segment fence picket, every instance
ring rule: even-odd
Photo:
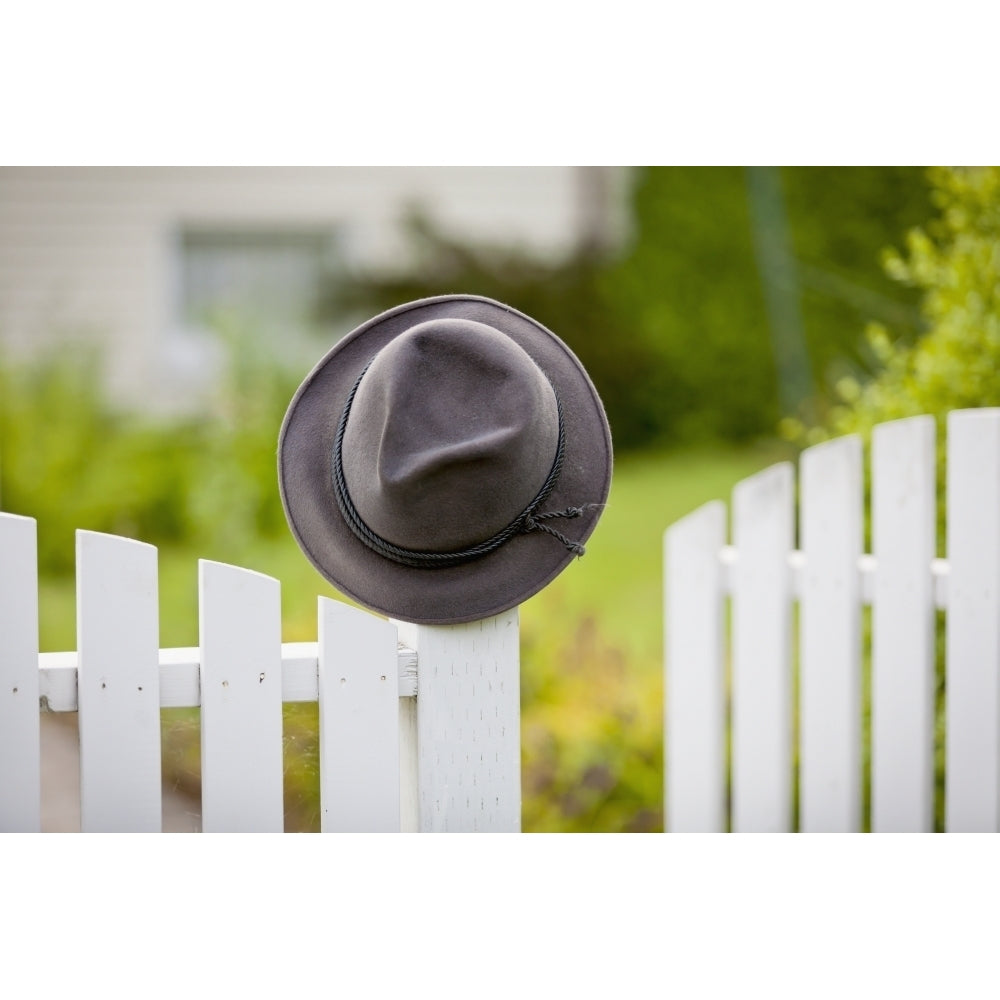
[[[446,626],[410,626],[399,623],[402,640],[416,650],[420,663],[416,704],[419,800],[419,830],[426,832],[519,832],[521,815],[519,631],[517,607],[494,617],[466,624]]]
[[[0,512],[0,832],[38,832],[40,828],[40,737],[39,708],[37,546],[35,519]]]
[[[933,418],[924,416],[903,419],[875,427],[872,446],[872,538],[876,567],[872,625],[872,829],[877,832],[930,831],[933,824],[934,650],[934,601],[931,563],[934,556],[935,508],[935,426]]]
[[[153,832],[162,830],[161,780],[157,550],[150,545],[124,538],[87,531],[77,531],[77,605],[81,820],[83,831],[116,832]]]
[[[723,603],[719,554],[725,542],[726,510],[723,503],[713,500],[670,527],[663,538],[666,579],[664,602],[666,654],[665,717],[665,828],[675,832],[718,832],[726,828],[725,689],[723,666]]]
[[[284,828],[280,586],[277,580],[260,573],[202,559],[199,563],[199,601],[201,664],[201,727],[202,823],[204,832],[281,832]]]
[[[950,571],[948,584],[946,710],[946,826],[951,831],[996,831],[1000,822],[1000,602],[1000,409],[952,412],[948,418],[947,540]]]
[[[393,624],[350,606],[322,597],[318,598],[321,825],[323,832],[392,832],[400,830],[399,690],[397,659],[397,629]]]
[[[739,554],[734,569],[733,601],[732,706],[732,829],[738,832],[787,832],[792,826],[792,677],[790,657],[791,604],[788,553],[793,546],[794,518],[794,476],[791,464],[781,462],[739,483],[733,493],[734,544]]]
[[[860,438],[848,436],[806,449],[801,458],[801,538],[805,562],[802,581],[800,633],[800,828],[804,831],[851,832],[861,828],[861,715],[859,559],[862,541],[862,470]]]

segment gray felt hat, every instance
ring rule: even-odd
[[[363,605],[397,619],[425,624],[448,624],[482,619],[513,607],[539,591],[582,552],[609,493],[612,465],[610,432],[600,399],[579,361],[561,340],[531,318],[494,300],[468,295],[450,295],[407,303],[369,320],[335,345],[307,377],[291,401],[280,432],[278,466],[281,497],[292,533],[311,562],[334,586]]]

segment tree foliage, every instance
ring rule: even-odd
[[[914,343],[908,343],[883,322],[870,324],[867,340],[882,366],[876,377],[865,382],[853,376],[841,379],[837,388],[839,402],[825,423],[807,431],[791,424],[787,431],[808,443],[839,434],[858,432],[867,436],[876,423],[918,414],[933,414],[942,425],[949,409],[1000,405],[1000,167],[933,168],[928,172],[937,213],[929,222],[908,232],[904,251],[887,250],[883,256],[886,273],[895,281],[920,293],[920,310],[927,328]]]

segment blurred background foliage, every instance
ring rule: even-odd
[[[465,246],[416,213],[411,220],[412,263],[396,273],[352,274],[329,282],[318,308],[319,319],[369,314],[427,295],[465,291],[497,298],[537,318],[564,339],[584,362],[606,404],[616,448],[616,470],[610,505],[583,561],[522,607],[522,730],[525,830],[654,830],[662,827],[662,720],[660,539],[665,526],[703,501],[726,494],[738,479],[808,443],[898,416],[1000,402],[1000,171],[994,168],[646,168],[634,174],[631,236],[623,247],[586,246],[563,262],[537,259],[517,246]],[[39,519],[43,649],[73,647],[73,530],[81,527],[130,535],[161,547],[162,645],[197,644],[195,560],[200,557],[240,563],[282,579],[286,641],[315,639],[315,594],[337,596],[302,558],[285,527],[275,480],[275,442],[285,408],[303,374],[277,362],[275,349],[220,316],[214,326],[230,360],[208,411],[196,416],[154,419],[115,411],[98,389],[100,357],[66,349],[28,363],[0,358],[0,507]],[[315,829],[318,817],[314,707],[286,707],[288,828]],[[167,726],[164,765],[178,785],[198,789],[197,712]]]
[[[928,216],[930,204],[924,171],[916,168],[649,168],[638,173],[632,193],[633,233],[623,251],[586,247],[557,265],[513,247],[468,246],[455,242],[417,213],[408,226],[417,265],[393,274],[355,274],[331,284],[318,309],[323,317],[353,311],[368,314],[423,296],[465,291],[500,299],[535,317],[567,341],[592,376],[607,410],[617,451],[709,440],[748,441],[773,434],[786,397],[792,410],[823,411],[836,378],[848,371],[870,372],[875,362],[862,335],[866,321],[892,322],[899,336],[911,342],[921,325],[915,292],[884,274],[879,254]],[[786,373],[795,386],[783,391],[779,376],[788,353],[799,359],[803,370]],[[790,302],[789,315],[769,309],[768,299]]]

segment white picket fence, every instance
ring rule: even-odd
[[[199,647],[159,649],[157,549],[141,542],[90,532],[77,532],[77,652],[38,654],[37,526],[32,518],[0,513],[0,832],[40,830],[40,710],[79,713],[81,830],[87,831],[160,831],[162,819],[160,708],[200,706],[201,756],[201,828],[207,832],[280,832],[284,829],[282,702],[319,702],[321,826],[323,831],[516,831],[521,828],[518,611],[464,626],[424,627],[394,623],[326,598],[319,598],[317,643],[282,643],[279,581],[245,569],[207,561],[199,563]]]
[[[666,827],[676,831],[787,831],[795,828],[796,775],[798,828],[803,831],[856,831],[862,824],[865,779],[863,694],[865,651],[862,607],[871,605],[870,821],[872,831],[926,831],[933,828],[936,750],[946,756],[944,814],[948,831],[1000,830],[1000,409],[953,411],[947,422],[947,559],[936,559],[935,424],[931,417],[914,417],[877,426],[871,446],[871,553],[864,553],[864,479],[862,442],[852,435],[805,450],[799,467],[798,548],[796,538],[795,477],[791,463],[778,464],[738,484],[732,497],[732,545],[727,544],[725,504],[708,503],[669,529],[665,537],[666,731]],[[936,611],[945,614],[944,734],[936,732]]]
[[[947,560],[935,558],[935,424],[926,416],[880,425],[873,434],[871,478],[872,553],[864,553],[864,452],[856,436],[831,441],[802,453],[797,524],[792,464],[780,463],[738,484],[733,493],[733,538],[727,545],[726,505],[710,502],[667,530],[665,541],[666,686],[665,820],[670,831],[854,831],[862,827],[867,764],[870,768],[870,822],[876,832],[933,829],[936,751],[946,755],[944,818],[949,831],[996,831],[1000,826],[1000,409],[952,412],[947,431]],[[200,707],[202,830],[279,832],[284,828],[282,702],[314,701],[319,707],[321,826],[324,831],[520,830],[519,632],[517,611],[463,626],[427,627],[395,623],[320,597],[316,643],[281,643],[280,584],[248,570],[202,560],[199,569],[199,646],[159,649],[157,550],[141,542],[90,532],[77,533],[77,652],[39,654],[36,525],[32,518],[0,513],[0,832],[40,829],[40,711],[79,712],[81,828],[87,831],[161,830],[160,708]],[[944,735],[936,720],[936,616],[945,612]],[[865,662],[870,662],[870,725],[864,711]],[[871,647],[865,650],[865,606],[871,606]]]

